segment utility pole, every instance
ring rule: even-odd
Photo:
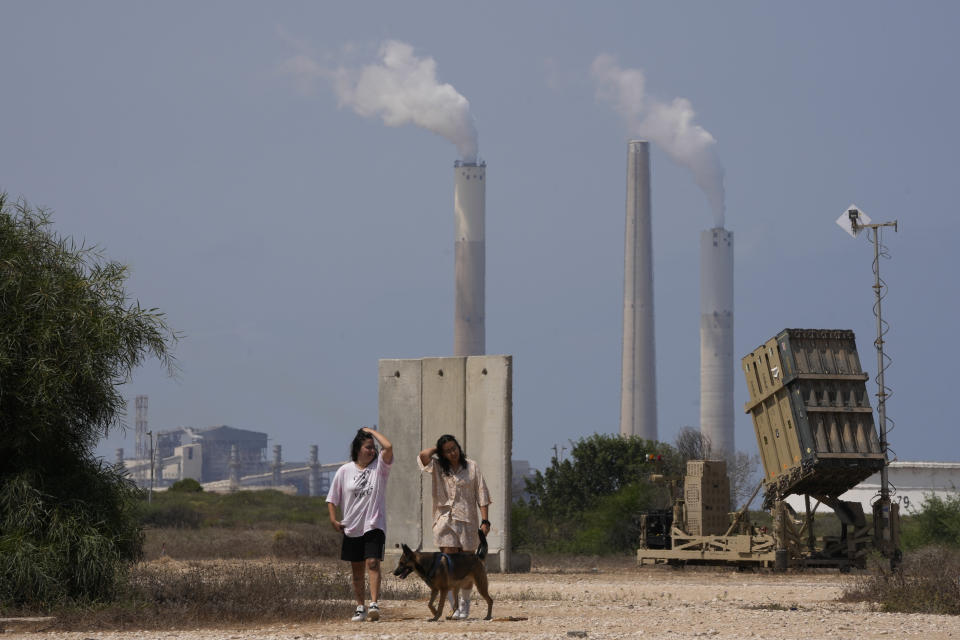
[[[554,452],[554,458],[558,463],[561,461],[563,452],[565,451],[566,447],[561,447],[556,444],[552,448]]]

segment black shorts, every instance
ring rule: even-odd
[[[385,534],[383,530],[378,529],[374,529],[366,532],[361,537],[351,537],[344,535],[341,550],[341,560],[353,562],[361,562],[369,558],[374,558],[382,561],[384,557],[385,543]]]

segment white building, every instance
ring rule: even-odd
[[[932,495],[943,498],[960,494],[960,462],[920,462],[894,461],[888,465],[888,475],[891,488],[891,500],[901,505],[901,511],[903,515],[919,512],[926,497]],[[879,472],[840,496],[841,500],[859,502],[863,505],[865,513],[870,513],[872,504],[880,494],[880,476]],[[793,495],[786,500],[798,513],[804,510],[804,500],[802,496]],[[817,511],[830,510],[821,505]]]

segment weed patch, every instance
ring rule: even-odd
[[[908,553],[899,567],[893,571],[881,561],[871,561],[868,573],[857,577],[840,598],[845,601],[866,601],[878,603],[883,611],[894,612],[960,615],[960,551],[940,547],[930,546]]]
[[[245,527],[159,528],[146,528],[143,551],[145,560],[154,560],[164,557],[179,560],[278,558],[304,560],[338,556],[341,542],[339,535],[328,526],[287,523],[264,523],[254,526]]]
[[[61,605],[46,613],[57,618],[53,628],[61,630],[132,629],[182,629],[241,624],[261,624],[279,621],[315,621],[348,616],[353,607],[350,583],[346,577],[309,564],[256,562],[208,563],[167,561],[136,565],[129,573],[127,587],[122,596],[110,603]]]

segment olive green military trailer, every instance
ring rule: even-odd
[[[738,548],[738,562],[781,566],[834,566],[842,569],[863,565],[869,551],[876,548],[889,557],[898,557],[898,506],[875,502],[873,522],[869,524],[860,503],[839,500],[841,495],[881,469],[886,462],[877,433],[866,385],[868,377],[861,367],[852,330],[785,329],[744,357],[742,362],[750,397],[744,409],[752,418],[763,467],[764,508],[773,514],[773,532],[757,531],[745,520],[746,506],[739,514],[731,514],[730,525],[722,539],[707,539],[689,530],[685,510],[675,508],[668,548],[652,550],[642,538],[637,561],[722,561]],[[814,513],[821,502],[833,510],[841,522],[841,535],[815,540],[813,534]],[[889,539],[883,541],[877,516],[880,509],[888,509],[891,528]],[[785,500],[790,495],[804,496],[805,512],[798,515]]]

